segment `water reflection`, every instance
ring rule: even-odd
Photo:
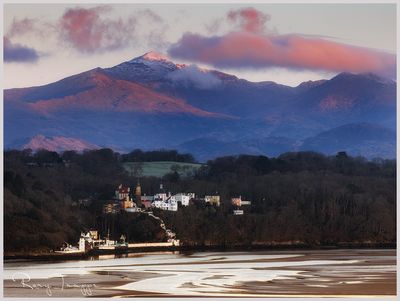
[[[125,253],[117,254],[97,255],[88,257],[88,260],[104,260],[122,258],[137,258],[145,256],[153,255],[172,254],[182,254],[178,251],[159,251],[155,252],[151,252],[133,253]]]

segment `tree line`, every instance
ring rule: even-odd
[[[140,177],[143,192],[150,195],[158,192],[160,183],[171,192],[193,192],[199,195],[220,194],[222,202],[221,207],[215,207],[199,202],[174,212],[155,210],[155,214],[163,218],[168,228],[175,231],[184,244],[197,246],[212,245],[226,246],[283,243],[314,245],[336,244],[343,242],[375,242],[379,243],[396,242],[396,161],[380,159],[369,160],[359,157],[350,157],[344,152],[329,156],[311,152],[293,152],[274,158],[246,155],[221,157],[210,161],[191,177],[182,177],[173,173],[160,178],[150,177]],[[121,164],[131,158],[108,149],[81,152],[67,151],[60,154],[43,150],[34,153],[28,150],[19,151],[13,150],[4,152],[4,235],[5,251],[47,250],[56,248],[64,242],[75,243],[78,239],[80,231],[97,226],[102,215],[102,205],[112,200],[115,188],[120,184],[134,186],[138,180],[125,172]],[[127,214],[115,216],[115,231],[126,234],[131,241],[155,241],[165,239],[156,223],[139,215]],[[237,196],[250,201],[253,205],[246,207],[244,216],[233,216],[230,198]],[[159,154],[142,152],[143,158],[156,160]],[[91,201],[83,206],[78,204],[83,198]],[[176,161],[177,156],[171,156],[171,160]]]

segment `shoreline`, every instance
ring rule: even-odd
[[[396,250],[374,249],[323,249],[311,251],[307,250],[296,252],[219,252],[187,254],[170,254],[162,257],[159,253],[148,253],[149,256],[129,256],[121,259],[112,257],[110,261],[88,262],[11,262],[5,267],[4,297],[49,297],[48,292],[53,297],[133,297],[204,298],[209,297],[216,298],[257,297],[262,298],[277,297],[346,297],[350,296],[365,297],[391,297],[396,295]],[[31,289],[23,285],[26,279],[36,289]],[[14,278],[15,273],[21,274]]]
[[[73,260],[86,259],[94,256],[103,255],[114,255],[137,253],[141,253],[163,251],[195,252],[216,251],[240,251],[273,250],[277,251],[292,250],[325,250],[348,249],[396,249],[397,245],[397,242],[379,243],[358,243],[345,242],[336,244],[318,245],[303,244],[271,243],[246,245],[235,245],[231,246],[217,245],[190,245],[162,247],[150,247],[132,248],[112,250],[92,250],[86,253],[66,254],[51,252],[4,252],[3,261],[8,260],[36,260],[40,261],[53,260]]]

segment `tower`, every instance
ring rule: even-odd
[[[142,196],[140,182],[138,181],[135,191],[135,200],[138,207],[141,207],[142,203],[141,202],[141,194]]]

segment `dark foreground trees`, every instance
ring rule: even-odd
[[[209,162],[193,178],[176,178],[170,174],[161,179],[152,178],[141,178],[142,192],[151,195],[158,192],[160,183],[171,192],[193,192],[201,196],[218,193],[221,197],[222,205],[218,208],[198,203],[175,212],[155,211],[184,243],[191,245],[222,245],[229,246],[286,242],[313,245],[346,242],[396,242],[396,161],[378,159],[370,161],[360,158],[352,158],[343,153],[330,157],[310,152],[284,154],[276,158],[269,158],[262,156],[234,156],[219,158]],[[98,217],[102,215],[102,204],[111,201],[116,187],[121,183],[133,187],[138,179],[129,176],[122,167],[123,156],[108,149],[79,153],[73,152],[56,153],[43,151],[34,154],[28,151],[6,151],[4,166],[4,233],[5,251],[24,251],[57,248],[64,242],[76,243],[81,232],[98,225]],[[126,234],[129,241],[163,241],[165,237],[156,221],[137,215],[123,214],[115,217],[113,235]],[[252,206],[245,208],[245,216],[232,216],[233,208],[230,204],[230,197],[239,196],[252,202]],[[150,156],[136,150],[135,156]]]

